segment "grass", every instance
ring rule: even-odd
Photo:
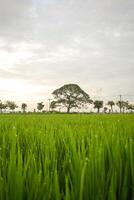
[[[134,115],[0,115],[0,200],[85,200],[134,200]]]

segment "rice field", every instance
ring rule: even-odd
[[[134,200],[134,115],[69,115],[43,115],[0,115],[0,200]]]

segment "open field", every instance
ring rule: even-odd
[[[59,200],[61,199],[70,200],[130,200],[134,199],[134,115],[0,115],[0,200]]]

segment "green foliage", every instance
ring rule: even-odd
[[[106,107],[104,107],[104,113],[107,113],[108,108]]]
[[[127,109],[131,111],[131,113],[134,109],[134,105],[132,104],[128,104],[128,105]]]
[[[23,111],[24,112],[26,112],[27,106],[27,104],[26,103],[22,103],[21,108]]]
[[[0,111],[2,114],[3,110],[5,110],[7,107],[7,105],[5,104],[0,100]]]
[[[44,107],[44,106],[43,102],[39,102],[41,103],[37,103],[37,108],[40,112]]]
[[[62,106],[67,108],[67,112],[69,113],[72,108],[80,108],[84,105],[88,103],[92,103],[92,101],[87,93],[82,90],[77,84],[68,84],[61,87],[62,88],[57,89],[52,93],[54,97],[54,102],[53,100],[50,107],[53,109],[57,107],[62,107]]]
[[[76,115],[1,115],[0,118],[0,200],[90,200],[134,200],[134,115]]]
[[[128,109],[129,103],[128,101],[119,101],[115,104],[120,108],[120,112],[124,111],[123,112],[124,114],[126,108],[127,109]]]
[[[115,105],[114,101],[108,101],[108,104],[111,108],[112,113],[113,111],[113,106],[115,106]]]
[[[97,100],[95,100],[94,103],[94,108],[97,108],[99,114],[101,108],[103,108],[103,101]]]
[[[14,109],[18,107],[14,101],[6,101],[6,104],[7,108],[8,108],[13,111],[14,110],[16,110]]]

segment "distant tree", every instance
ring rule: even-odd
[[[19,108],[18,107],[14,101],[8,101],[7,100],[6,105],[11,111],[15,110],[15,108]]]
[[[0,112],[2,113],[3,108],[3,104],[1,100],[0,101]]]
[[[134,108],[134,105],[132,104],[128,104],[128,105],[127,109],[131,112],[133,112]]]
[[[7,106],[6,104],[5,104],[0,100],[0,111],[2,114],[3,110],[5,110]]]
[[[124,114],[125,110],[126,108],[127,110],[129,103],[128,101],[127,101],[119,101],[115,104],[119,107],[120,111],[121,114],[122,110]]]
[[[41,103],[37,103],[37,108],[40,112],[44,107],[44,106],[43,102],[39,102]]]
[[[121,114],[122,110],[122,101],[117,101],[116,105],[119,107],[120,111]]]
[[[129,104],[127,108],[130,112],[133,112],[134,108],[134,105],[133,104]]]
[[[4,102],[3,105],[3,110],[6,110],[7,106]]]
[[[129,104],[129,102],[128,101],[124,101],[123,104],[123,113],[124,113],[126,109],[127,111]]]
[[[104,113],[107,113],[108,108],[106,107],[104,107]]]
[[[27,105],[26,103],[22,103],[21,108],[24,114],[25,111],[26,113]]]
[[[101,108],[103,108],[103,101],[97,100],[95,101],[94,102],[94,108],[96,108],[99,114]]]
[[[113,112],[113,106],[115,105],[114,101],[108,101],[108,104],[111,108],[112,114]]]
[[[77,84],[68,84],[61,87],[60,88],[53,91],[54,101],[52,101],[50,107],[54,109],[55,108],[63,106],[63,107],[67,108],[67,113],[69,113],[72,108],[81,108],[84,104],[91,103],[92,103],[92,101],[87,93],[80,88]]]
[[[50,109],[54,110],[55,108],[60,107],[60,103],[59,105],[55,102],[57,101],[52,101],[50,105]]]

